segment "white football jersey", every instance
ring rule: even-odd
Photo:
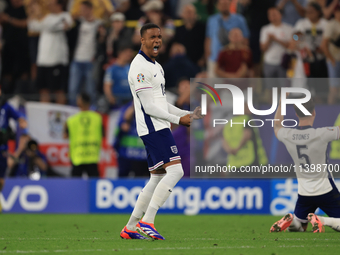
[[[326,154],[327,148],[329,142],[339,139],[339,126],[334,127],[314,128],[310,126],[301,126],[303,127],[291,128],[281,128],[277,134],[278,140],[284,143],[295,164],[295,169],[298,180],[298,194],[305,196],[315,196],[325,194],[332,190],[332,187],[328,178],[333,178],[333,174],[329,170],[326,164],[328,164],[327,153]]]
[[[153,96],[150,100],[151,100],[159,107],[168,112],[168,103],[166,98],[165,89],[165,83],[164,72],[162,66],[158,63],[151,60],[144,52],[140,51],[135,57],[132,62],[129,70],[128,79],[130,87],[134,102],[137,130],[139,136],[143,136],[153,132],[161,130],[165,128],[170,128],[170,122],[157,118],[151,117],[145,113],[140,101],[138,97],[138,92],[144,90],[148,89],[152,90]]]

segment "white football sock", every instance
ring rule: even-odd
[[[156,187],[161,180],[165,175],[166,174],[151,174],[149,181],[142,190],[139,195],[135,205],[134,209],[130,218],[126,226],[128,230],[135,231],[136,231],[136,225],[146,211],[148,207],[153,194]]]
[[[325,226],[331,227],[333,229],[339,232],[340,232],[340,218],[336,218],[328,217],[317,216]]]
[[[154,221],[156,214],[158,210],[165,202],[170,195],[174,187],[184,174],[183,169],[181,164],[176,164],[168,167],[166,169],[167,172],[165,176],[159,183],[156,188],[152,197],[149,205],[143,218],[143,221],[149,223],[154,223]]]
[[[288,231],[291,232],[303,232],[305,231],[302,225],[302,223],[294,214],[293,216],[293,220],[288,228]],[[304,222],[307,223],[308,223],[308,221]]]

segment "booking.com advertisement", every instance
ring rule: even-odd
[[[133,209],[138,195],[147,181],[146,179],[124,180],[109,180],[105,179],[91,180],[48,180],[34,181],[9,179],[0,197],[4,213],[130,213]],[[159,211],[159,213],[172,213],[189,215],[206,214],[262,214],[283,215],[289,212],[293,212],[297,198],[297,179],[265,179],[247,180],[243,179],[223,180],[181,180],[175,188],[166,202]],[[340,188],[340,181],[336,181],[336,185]]]
[[[339,176],[340,168],[340,146],[339,142],[340,108],[339,104],[329,105],[322,103],[328,95],[327,86],[331,79],[312,79],[302,78],[280,79],[252,79],[221,78],[217,79],[190,79],[190,108],[195,109],[200,106],[203,118],[192,121],[190,129],[190,178],[270,178],[289,178],[328,179],[332,173],[334,177]],[[259,87],[263,88],[261,90],[255,89]]]

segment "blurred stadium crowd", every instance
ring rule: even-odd
[[[59,104],[76,105],[78,93],[85,91],[90,95],[92,108],[102,113],[109,113],[112,109],[121,110],[120,129],[130,133],[133,124],[133,110],[130,105],[132,98],[127,78],[130,63],[140,46],[140,29],[143,24],[151,22],[161,26],[163,37],[163,44],[158,61],[165,70],[166,87],[176,105],[182,108],[190,108],[190,78],[294,78],[298,79],[315,78],[332,78],[324,82],[291,82],[291,86],[308,87],[317,99],[318,104],[335,104],[338,98],[340,81],[340,50],[340,0],[129,0],[0,0],[1,68],[1,83],[2,93],[6,95],[17,95],[29,101],[52,102]],[[260,102],[269,102],[271,98],[268,93],[273,85],[258,83],[255,89]],[[189,146],[187,129],[179,126],[175,131],[184,148]],[[36,143],[30,142],[28,148],[35,147]],[[189,164],[189,155],[185,164]]]

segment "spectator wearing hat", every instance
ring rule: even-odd
[[[322,48],[325,54],[327,59],[327,63],[329,78],[329,84],[330,86],[328,98],[328,104],[335,104],[337,97],[339,93],[340,81],[339,76],[340,78],[340,2],[335,9],[334,14],[334,18],[328,23],[324,32],[323,37]]]
[[[96,93],[95,82],[93,76],[93,63],[96,51],[96,37],[99,26],[102,24],[101,20],[95,18],[93,14],[93,4],[89,1],[83,1],[80,6],[80,14],[78,15],[79,19],[79,28],[77,37],[76,42],[76,46],[74,52],[74,57],[70,67],[68,98],[71,105],[76,105],[77,96],[81,90],[81,86],[83,81],[85,82],[85,89],[87,93],[91,96],[91,102],[94,103],[96,98]]]
[[[134,31],[132,29],[125,26],[125,15],[122,13],[117,12],[113,14],[112,14],[110,18],[111,24],[111,28],[108,35],[106,43],[106,51],[108,56],[110,57],[117,58],[118,54],[118,49],[124,46],[131,47],[133,47],[132,39]]]

